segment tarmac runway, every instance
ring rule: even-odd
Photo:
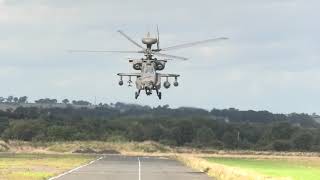
[[[49,179],[52,180],[117,180],[212,180],[212,178],[209,178],[206,174],[199,172],[193,170],[189,168],[184,166],[180,163],[174,160],[169,159],[164,157],[135,157],[131,156],[111,155],[107,155],[95,161],[88,165],[78,168],[54,178]]]

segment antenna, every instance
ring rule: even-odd
[[[157,24],[157,48],[159,51],[160,47],[160,41],[159,43],[160,39],[159,34],[159,29]]]

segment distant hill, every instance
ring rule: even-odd
[[[135,104],[117,103],[93,105],[84,101],[73,101],[72,104],[68,103],[58,103],[54,100],[44,99],[39,103],[0,103],[0,134],[3,140],[44,141],[62,141],[85,140],[114,141],[142,141],[151,140],[168,145],[177,146],[208,147],[212,147],[220,149],[245,149],[268,150],[320,150],[320,126],[317,121],[317,117],[306,114],[291,113],[289,114],[275,114],[267,111],[239,110],[234,108],[205,110],[205,109],[189,107],[171,108],[167,105],[155,107],[146,106]],[[56,102],[54,103],[44,103],[46,102]]]

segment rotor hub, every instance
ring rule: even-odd
[[[158,42],[157,38],[147,37],[146,37],[142,39],[142,43],[148,45],[152,45],[157,43]]]

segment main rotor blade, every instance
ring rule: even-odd
[[[83,53],[87,52],[92,53],[90,52],[95,53],[144,53],[141,51],[114,51],[98,50],[68,50],[68,52],[72,53],[77,52],[81,52],[79,53],[83,52]]]
[[[140,48],[144,50],[146,49],[143,47],[131,38],[123,32],[120,30],[118,30],[118,32],[131,42]]]
[[[165,54],[156,52],[152,52],[152,54],[163,57],[175,59],[184,60],[188,60],[188,58],[177,56]]]
[[[163,51],[166,51],[178,49],[191,47],[194,46],[208,43],[213,42],[224,40],[226,40],[229,38],[223,37],[219,38],[209,39],[207,40],[199,41],[188,43],[183,44],[169,47],[160,49]]]

